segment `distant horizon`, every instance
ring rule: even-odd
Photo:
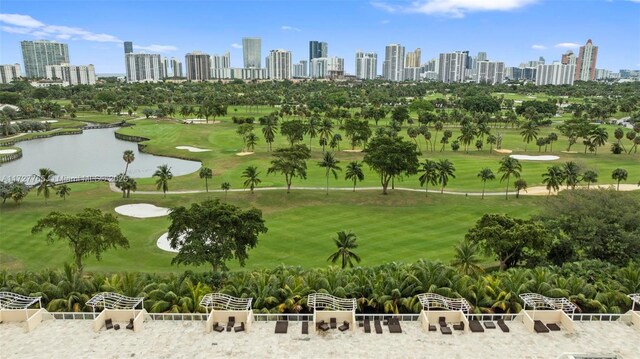
[[[225,1],[190,0],[180,2],[180,7],[168,8],[165,1],[153,2],[159,6],[150,7],[150,1],[58,1],[4,0],[0,22],[0,64],[19,63],[24,69],[20,41],[49,40],[68,43],[70,63],[77,65],[94,64],[97,74],[125,74],[123,41],[132,41],[136,52],[156,53],[184,61],[184,54],[197,50],[213,56],[230,51],[231,67],[242,67],[242,37],[260,37],[262,41],[262,63],[271,49],[284,49],[292,52],[294,64],[309,57],[309,40],[328,42],[328,56],[345,58],[345,73],[355,74],[355,54],[358,50],[378,53],[378,72],[380,76],[387,44],[400,43],[408,52],[421,47],[423,64],[445,52],[469,51],[470,57],[485,51],[490,61],[503,61],[506,66],[514,66],[544,57],[546,62],[560,61],[562,54],[571,49],[576,55],[589,38],[599,48],[596,68],[617,72],[621,69],[640,70],[640,0],[603,0],[579,2],[569,1],[527,0],[485,0],[476,4],[457,0],[371,1],[328,2],[324,1],[243,1],[240,7],[237,2]],[[69,17],[64,15],[75,12],[80,16]]]

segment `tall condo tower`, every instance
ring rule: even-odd
[[[46,66],[53,65],[60,65],[64,63],[70,63],[69,59],[68,44],[44,40],[39,40],[37,41],[22,41],[21,45],[23,57],[23,62],[25,67],[26,77],[31,78],[46,78]]]
[[[403,81],[404,77],[404,71],[405,49],[403,45],[397,44],[391,44],[385,47],[385,60],[383,64],[383,76],[385,80],[392,81]]]
[[[261,38],[252,38],[246,37],[242,39],[243,47],[243,52],[244,68],[261,68]]]

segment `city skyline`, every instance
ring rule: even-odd
[[[196,48],[209,55],[230,52],[231,67],[243,67],[242,38],[259,37],[262,41],[260,61],[273,49],[291,50],[293,64],[309,58],[309,40],[327,42],[330,49],[328,56],[345,58],[345,72],[355,74],[355,55],[357,51],[377,53],[379,58],[377,73],[381,74],[386,45],[397,43],[408,49],[422,48],[422,63],[446,53],[468,50],[471,55],[486,51],[489,61],[503,61],[506,66],[515,66],[542,56],[549,62],[558,61],[568,49],[577,54],[588,38],[599,46],[597,67],[614,71],[640,68],[640,32],[637,25],[640,9],[637,1],[593,1],[582,3],[577,15],[574,2],[519,0],[484,1],[482,5],[468,5],[456,0],[438,0],[439,8],[433,0],[394,3],[356,1],[341,3],[339,11],[320,2],[306,2],[301,7],[290,1],[266,2],[242,2],[243,16],[231,16],[239,7],[233,2],[186,1],[184,6],[171,11],[145,6],[146,1],[135,3],[92,1],[80,3],[60,1],[53,4],[47,2],[6,0],[0,15],[0,64],[23,64],[19,42],[45,39],[68,43],[71,62],[75,64],[94,64],[97,73],[125,73],[122,59],[123,41],[133,41],[135,50],[181,59]],[[71,20],[60,15],[70,11],[100,13],[99,17],[75,17]],[[308,14],[312,10],[314,17],[323,21],[309,21]],[[177,23],[173,26],[166,26],[172,21]],[[206,11],[215,7],[216,12]]]

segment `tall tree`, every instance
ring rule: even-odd
[[[514,181],[514,185],[516,190],[516,198],[519,198],[520,191],[524,190],[526,193],[526,190],[528,187],[527,181],[521,178]]]
[[[221,184],[221,189],[224,191],[225,195],[225,202],[227,199],[228,192],[230,189],[230,183],[228,182],[224,182],[222,183]]]
[[[457,269],[459,272],[469,276],[474,276],[484,272],[480,265],[481,261],[478,244],[467,240],[464,240],[454,247],[454,257],[451,262],[451,266]]]
[[[507,183],[505,195],[505,198],[508,199],[508,195],[509,181],[511,176],[516,178],[520,178],[522,167],[520,163],[517,159],[509,157],[510,156],[505,156],[500,162],[500,167],[498,172],[503,174],[499,182],[503,182],[506,178]]]
[[[306,170],[307,170],[306,160],[310,159],[310,150],[304,145],[294,145],[289,148],[283,148],[275,150],[274,158],[271,162],[271,166],[268,170],[267,174],[275,173],[279,173],[285,176],[285,181],[287,185],[287,193],[290,193],[291,185],[293,178],[299,177],[301,179],[306,179],[307,174]]]
[[[165,198],[166,198],[166,193],[170,187],[168,185],[170,180],[174,177],[169,166],[165,164],[157,167],[157,169],[154,173],[152,177],[158,177],[155,183],[157,190],[162,190]]]
[[[437,162],[436,166],[437,174],[437,180],[441,187],[441,194],[443,193],[444,189],[447,185],[449,180],[449,177],[456,178],[454,172],[455,172],[455,168],[452,162],[447,159],[442,159]]]
[[[337,251],[328,257],[327,261],[332,261],[330,262],[335,263],[339,260],[341,260],[341,268],[344,269],[348,266],[353,268],[353,260],[360,264],[361,258],[353,250],[359,246],[356,242],[357,238],[356,234],[352,232],[339,231],[336,238],[334,240],[335,245],[336,243]]]
[[[171,247],[178,250],[178,254],[172,259],[172,264],[179,264],[196,265],[209,264],[214,272],[221,270],[227,270],[226,262],[236,258],[243,267],[248,256],[248,250],[257,246],[259,235],[268,232],[262,217],[262,212],[258,209],[254,208],[244,211],[239,207],[222,202],[216,199],[193,204],[188,208],[181,206],[172,208],[169,215],[171,222],[168,233],[168,239]]]
[[[50,230],[46,235],[47,241],[51,243],[57,240],[66,241],[72,250],[75,264],[79,272],[84,271],[83,259],[91,255],[95,256],[97,260],[101,259],[103,253],[110,248],[120,247],[129,248],[129,242],[121,232],[117,218],[109,213],[103,214],[99,209],[85,208],[82,212],[75,214],[52,212],[45,217],[40,219],[31,231],[34,235],[48,229]]]
[[[356,186],[356,181],[361,181],[365,178],[361,163],[357,161],[351,161],[346,167],[345,176],[345,180],[353,180],[353,192],[355,192]]]
[[[468,153],[468,147],[475,137],[476,133],[476,129],[475,128],[472,124],[468,123],[465,123],[461,128],[461,134],[458,138],[458,140],[462,142],[465,147],[465,153]]]
[[[591,132],[591,136],[590,141],[595,147],[595,154],[597,154],[597,148],[605,145],[608,139],[608,135],[607,131],[603,128],[601,127],[597,127]]]
[[[277,134],[278,130],[277,124],[277,120],[273,119],[271,119],[266,121],[262,128],[262,132],[265,140],[268,144],[270,152],[272,149],[272,144],[275,140],[275,135]]]
[[[587,189],[589,189],[591,183],[596,183],[598,178],[598,173],[592,170],[588,170],[584,172],[583,177],[583,179],[586,183],[587,181]]]
[[[291,120],[282,123],[280,127],[280,131],[282,135],[286,137],[292,148],[296,143],[297,143],[303,140],[306,131],[306,127],[301,120]]]
[[[548,168],[547,172],[542,175],[543,179],[543,184],[545,184],[548,191],[548,196],[550,196],[552,190],[557,192],[564,181],[564,172],[559,166],[555,165]]]
[[[483,183],[482,195],[482,199],[484,198],[486,183],[489,180],[493,180],[495,179],[495,175],[490,168],[483,168],[477,175],[477,177],[479,177]]]
[[[337,160],[332,152],[324,152],[322,160],[318,162],[318,166],[325,168],[326,172],[325,174],[326,178],[326,193],[328,196],[329,190],[329,175],[331,172],[336,180],[338,178],[337,171],[341,171],[341,167],[338,166],[339,160]]]
[[[212,178],[213,176],[213,174],[212,169],[204,166],[202,166],[199,171],[199,178],[204,179],[205,181],[205,187],[207,194],[208,192],[208,180]]]
[[[563,171],[563,177],[566,182],[567,189],[570,187],[575,190],[575,186],[581,181],[580,168],[577,163],[573,162],[574,161],[569,161],[564,164],[562,169]]]
[[[135,154],[133,150],[125,150],[122,157],[126,164],[124,175],[126,176],[128,170],[128,166],[135,160]]]
[[[50,188],[55,188],[55,183],[52,178],[58,174],[56,172],[48,168],[39,168],[39,174],[34,175],[38,178],[39,182],[37,186],[37,195],[40,195],[40,193],[44,193],[45,204],[50,195]]]
[[[527,149],[527,145],[532,141],[536,140],[538,136],[539,130],[537,123],[537,122],[533,121],[529,121],[522,125],[520,129],[522,130],[520,134],[525,142],[525,153]]]
[[[66,196],[68,196],[69,195],[71,191],[70,187],[64,184],[59,186],[58,187],[56,190],[56,195],[57,195],[65,200],[66,200]]]
[[[436,162],[432,160],[426,160],[421,165],[421,174],[419,178],[420,184],[421,186],[425,185],[425,196],[428,196],[428,188],[429,184],[433,185],[435,186],[438,182],[438,166]]]
[[[376,172],[380,175],[380,179],[383,190],[383,194],[387,195],[387,188],[391,179],[404,174],[408,175],[416,173],[419,163],[418,157],[419,153],[414,143],[408,142],[399,137],[378,136],[373,138],[369,144],[363,160],[366,163]]]
[[[256,186],[261,183],[261,179],[258,176],[261,174],[258,171],[256,166],[249,166],[243,171],[242,176],[242,177],[246,179],[244,182],[244,188],[250,188],[250,192],[253,193]]]
[[[621,181],[626,181],[628,176],[628,173],[626,169],[620,168],[616,168],[616,169],[612,171],[612,179],[616,180],[617,182],[617,190],[619,190],[619,185]]]

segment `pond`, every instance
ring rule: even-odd
[[[0,180],[7,181],[18,179],[24,182],[31,182],[26,177],[32,176],[41,168],[50,168],[60,176],[68,177],[91,176],[114,176],[125,171],[125,163],[122,158],[123,152],[131,149],[135,155],[135,159],[129,166],[127,174],[135,178],[145,178],[152,177],[158,166],[165,164],[169,166],[174,176],[184,175],[197,171],[200,167],[200,162],[183,160],[169,157],[156,156],[139,152],[136,143],[116,139],[114,135],[116,128],[86,130],[80,135],[67,135],[21,142],[17,142],[15,146],[20,147],[23,153],[22,158],[11,162],[5,163],[0,166]]]

